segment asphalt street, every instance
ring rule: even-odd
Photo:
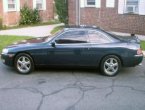
[[[0,62],[0,110],[144,110],[145,108],[145,61],[144,59],[142,66],[139,66],[131,68],[123,68],[120,73],[115,77],[108,77],[100,75],[98,71],[94,70],[70,69],[65,70],[45,69],[46,70],[40,69],[29,75],[21,75],[17,74],[13,68],[8,67],[4,65]]]

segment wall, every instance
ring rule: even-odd
[[[76,23],[76,0],[69,0],[68,5],[68,10],[69,14],[68,12],[69,20],[69,24],[71,25],[75,25]]]
[[[2,0],[0,0],[0,18],[2,15],[3,11],[2,4]]]
[[[20,12],[18,11],[13,11],[9,12],[3,12],[3,16],[2,14],[3,18],[3,24],[6,25],[18,25],[19,23],[20,16]],[[51,19],[54,19],[54,11],[53,0],[46,0],[46,10],[41,10],[40,13],[41,19],[43,22],[47,21]],[[27,4],[30,8],[33,8],[33,0],[20,0],[20,8],[21,8],[25,5],[23,4]]]
[[[44,11],[40,11],[40,15],[42,19],[43,22],[44,20],[44,22],[49,20],[50,19],[54,19],[54,7],[53,0],[47,0],[46,3],[46,10]]]
[[[92,8],[94,7],[88,8],[90,7],[81,8],[81,24],[90,25],[94,25],[99,26],[107,30],[114,31],[129,33],[142,34],[144,34],[145,36],[145,16],[137,15],[122,14],[118,14],[118,0],[116,0],[115,4],[115,8],[106,8],[106,0],[101,0],[101,8]],[[75,14],[73,14],[72,10],[74,10],[74,7],[71,7],[71,10],[69,10],[69,15],[71,15],[69,19],[69,24],[73,24],[75,19],[74,18]],[[72,3],[70,4],[74,4],[73,1],[74,0],[68,0]]]

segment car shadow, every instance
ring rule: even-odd
[[[98,69],[82,68],[67,68],[63,67],[65,68],[61,68],[57,67],[59,68],[53,67],[48,67],[50,68],[46,67],[38,67],[34,69],[36,70],[34,71],[41,72],[59,72],[57,73],[62,72],[66,72],[66,71],[70,73],[74,73],[79,72],[84,73],[82,72],[86,73],[90,73],[97,74],[95,73],[100,74],[100,70]]]

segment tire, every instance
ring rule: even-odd
[[[34,69],[34,63],[32,58],[30,57],[32,56],[28,56],[30,55],[23,53],[19,53],[21,54],[18,54],[15,58],[14,64],[15,68],[19,74],[24,74],[22,75],[30,74]]]
[[[117,56],[113,55],[109,55],[104,58],[103,59],[101,62],[101,67],[100,65],[101,73],[104,75],[112,77],[110,76],[116,76],[119,72],[121,68],[121,61],[120,60]]]

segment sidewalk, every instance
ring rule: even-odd
[[[4,30],[1,31],[0,29],[0,35],[13,35],[24,36],[28,36],[41,37],[45,36],[50,35],[51,30],[55,27],[62,25],[64,24],[56,24],[52,25],[43,26],[29,27],[16,29]],[[131,35],[127,33],[115,32],[111,32],[117,34],[118,35],[122,35],[124,36]],[[145,40],[145,35],[136,35],[138,36],[140,40]]]
[[[64,24],[55,24],[53,25],[42,26],[30,27],[16,29],[4,30],[0,31],[0,35],[13,35],[22,36],[26,36],[41,37],[50,35],[51,30],[55,27],[62,25]]]

